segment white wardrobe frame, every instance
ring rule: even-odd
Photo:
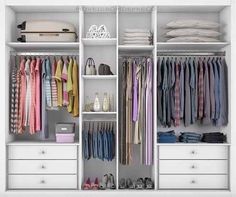
[[[0,109],[2,109],[0,123],[2,130],[0,137],[0,196],[15,196],[19,197],[36,196],[88,196],[94,195],[99,196],[106,196],[110,195],[115,196],[123,195],[141,196],[145,195],[152,196],[196,196],[214,196],[230,197],[236,196],[236,169],[233,167],[236,166],[236,133],[234,132],[236,129],[236,121],[233,119],[236,112],[236,104],[232,101],[236,101],[236,86],[233,85],[236,83],[235,73],[236,75],[236,60],[234,57],[236,54],[236,32],[234,19],[236,18],[236,1],[232,0],[188,0],[190,1],[182,0],[151,0],[147,1],[137,0],[135,2],[126,0],[122,0],[118,1],[114,0],[107,1],[103,0],[93,0],[89,1],[83,0],[78,1],[74,0],[50,0],[33,1],[21,0],[2,0],[0,3],[0,18],[3,28],[0,34],[0,50],[2,66],[0,66],[0,82],[1,86],[4,90],[4,94],[0,98]],[[8,117],[6,117],[8,109],[8,101],[6,96],[9,90],[8,86],[7,67],[9,64],[9,49],[16,47],[21,47],[14,44],[9,48],[9,36],[7,33],[12,33],[5,30],[5,27],[9,28],[7,22],[5,11],[7,6],[39,6],[57,6],[59,7],[64,5],[73,7],[86,6],[166,6],[230,6],[231,10],[231,28],[230,32],[231,36],[230,46],[227,47],[227,53],[231,53],[230,66],[231,73],[229,73],[231,80],[231,88],[229,97],[231,105],[231,111],[229,123],[231,132],[230,133],[230,166],[230,190],[211,190],[207,191],[201,190],[172,191],[168,190],[138,191],[117,190],[111,191],[90,191],[76,190],[70,191],[58,190],[32,190],[28,191],[24,190],[20,191],[16,190],[15,191],[7,190],[7,183],[6,179],[7,173],[7,143],[11,141],[8,135]],[[83,50],[85,41],[82,41],[83,29],[83,12],[79,11],[80,22],[79,43],[75,43],[74,46],[63,46],[79,49],[80,59],[80,73],[82,73],[84,58]],[[116,42],[116,73],[118,73],[118,50],[126,50],[124,46],[119,47],[118,38],[119,27],[118,14],[116,14],[116,33],[117,39],[113,41]],[[81,174],[83,165],[82,154],[82,146],[79,142],[78,147],[80,157],[79,162],[79,171]],[[157,36],[154,34],[154,46],[152,50],[153,52],[154,62],[156,62]],[[151,25],[154,27],[153,31],[157,33],[156,9],[154,9],[152,13],[155,20],[151,21],[156,25]],[[156,125],[155,123],[154,134],[154,153],[157,153],[156,138]],[[157,158],[157,154],[154,154],[154,176],[158,175],[156,166]],[[116,164],[116,168],[119,169],[118,150],[118,137],[117,139]],[[118,96],[118,77],[116,80],[116,92]],[[80,131],[82,130],[82,118],[80,118]],[[80,189],[82,182],[82,176],[78,183]],[[82,132],[80,132],[79,141],[82,142]],[[118,110],[118,98],[116,100],[116,111]],[[118,112],[116,112],[116,121],[118,122]],[[84,100],[80,99],[80,105],[81,107]],[[82,108],[80,107],[80,113],[83,118]],[[83,81],[79,86],[83,89]],[[118,125],[117,123],[116,131],[118,135]],[[58,48],[62,48],[62,45],[58,44]],[[118,169],[117,171],[116,177],[118,180]],[[156,103],[154,103],[154,108],[156,107]],[[82,82],[84,79],[80,78]],[[154,90],[154,94],[156,94],[155,89]]]

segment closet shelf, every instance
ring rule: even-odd
[[[217,50],[221,49],[225,47],[230,44],[227,42],[158,42],[156,43],[157,47],[157,50]]]
[[[199,143],[183,143],[177,142],[179,143],[157,143],[157,146],[207,146],[205,145],[210,146],[229,146],[232,144],[228,143],[203,143],[205,142]]]
[[[15,49],[59,49],[64,50],[62,49],[78,50],[80,44],[77,42],[28,42],[24,43],[18,42],[11,42],[7,43],[7,46],[11,47]]]
[[[8,146],[15,145],[23,145],[21,146],[30,145],[54,145],[52,146],[57,145],[61,145],[59,146],[63,145],[67,146],[74,145],[79,145],[79,143],[80,142],[76,141],[73,143],[59,143],[55,141],[45,141],[47,140],[43,141],[44,140],[40,141],[16,141],[18,142],[14,141],[7,143]]]
[[[119,45],[118,47],[119,51],[152,51],[154,48],[154,46],[152,45]]]
[[[112,80],[115,79],[113,80],[117,79],[117,75],[82,75],[82,78],[86,80]]]
[[[118,113],[116,112],[82,112],[83,115],[115,115]]]
[[[106,45],[116,45],[117,39],[115,38],[110,38],[98,39],[82,38],[82,43],[86,46],[94,46],[99,45],[97,46]]]

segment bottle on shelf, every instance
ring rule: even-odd
[[[110,105],[109,100],[107,93],[104,93],[103,104],[102,109],[104,112],[108,112],[109,110]]]
[[[99,98],[98,97],[98,93],[95,93],[95,98],[94,102],[93,109],[95,112],[99,112],[101,107],[100,106]]]

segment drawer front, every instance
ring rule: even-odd
[[[8,168],[9,174],[76,174],[77,172],[77,160],[9,160],[8,163]]]
[[[160,189],[228,189],[228,176],[226,175],[160,175],[159,180],[159,185]]]
[[[160,146],[159,149],[159,155],[160,159],[228,159],[228,147],[226,146],[201,146],[189,146],[185,145],[181,146]]]
[[[8,159],[76,159],[77,157],[77,151],[76,146],[49,146],[45,145],[41,146],[36,146],[32,145],[28,146],[23,146],[13,145],[8,147]]]
[[[75,175],[9,175],[8,178],[8,185],[9,189],[58,189],[76,189],[77,187],[77,176]]]
[[[204,174],[228,174],[228,164],[227,160],[160,160],[159,165],[159,170],[160,174],[197,174],[195,173]]]

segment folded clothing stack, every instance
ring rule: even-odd
[[[178,20],[169,22],[166,26],[169,30],[166,34],[167,37],[172,37],[166,41],[169,42],[217,42],[219,41],[218,37],[222,34],[216,30],[221,26],[217,23],[212,21],[203,20],[185,19],[186,20],[181,19],[183,20]]]
[[[181,132],[181,136],[180,134],[179,139],[180,142],[189,143],[197,143],[201,142],[201,134],[193,132]]]
[[[172,131],[162,132],[158,132],[157,135],[158,139],[156,140],[160,143],[176,143],[176,140],[177,138],[175,134],[174,130],[170,130]]]
[[[218,132],[213,132],[211,133],[204,133],[202,139],[203,142],[212,143],[222,143],[226,142],[226,135],[222,134],[224,133]]]
[[[124,33],[123,42],[124,45],[152,45],[153,41],[153,36],[150,30],[146,29],[125,29]]]

